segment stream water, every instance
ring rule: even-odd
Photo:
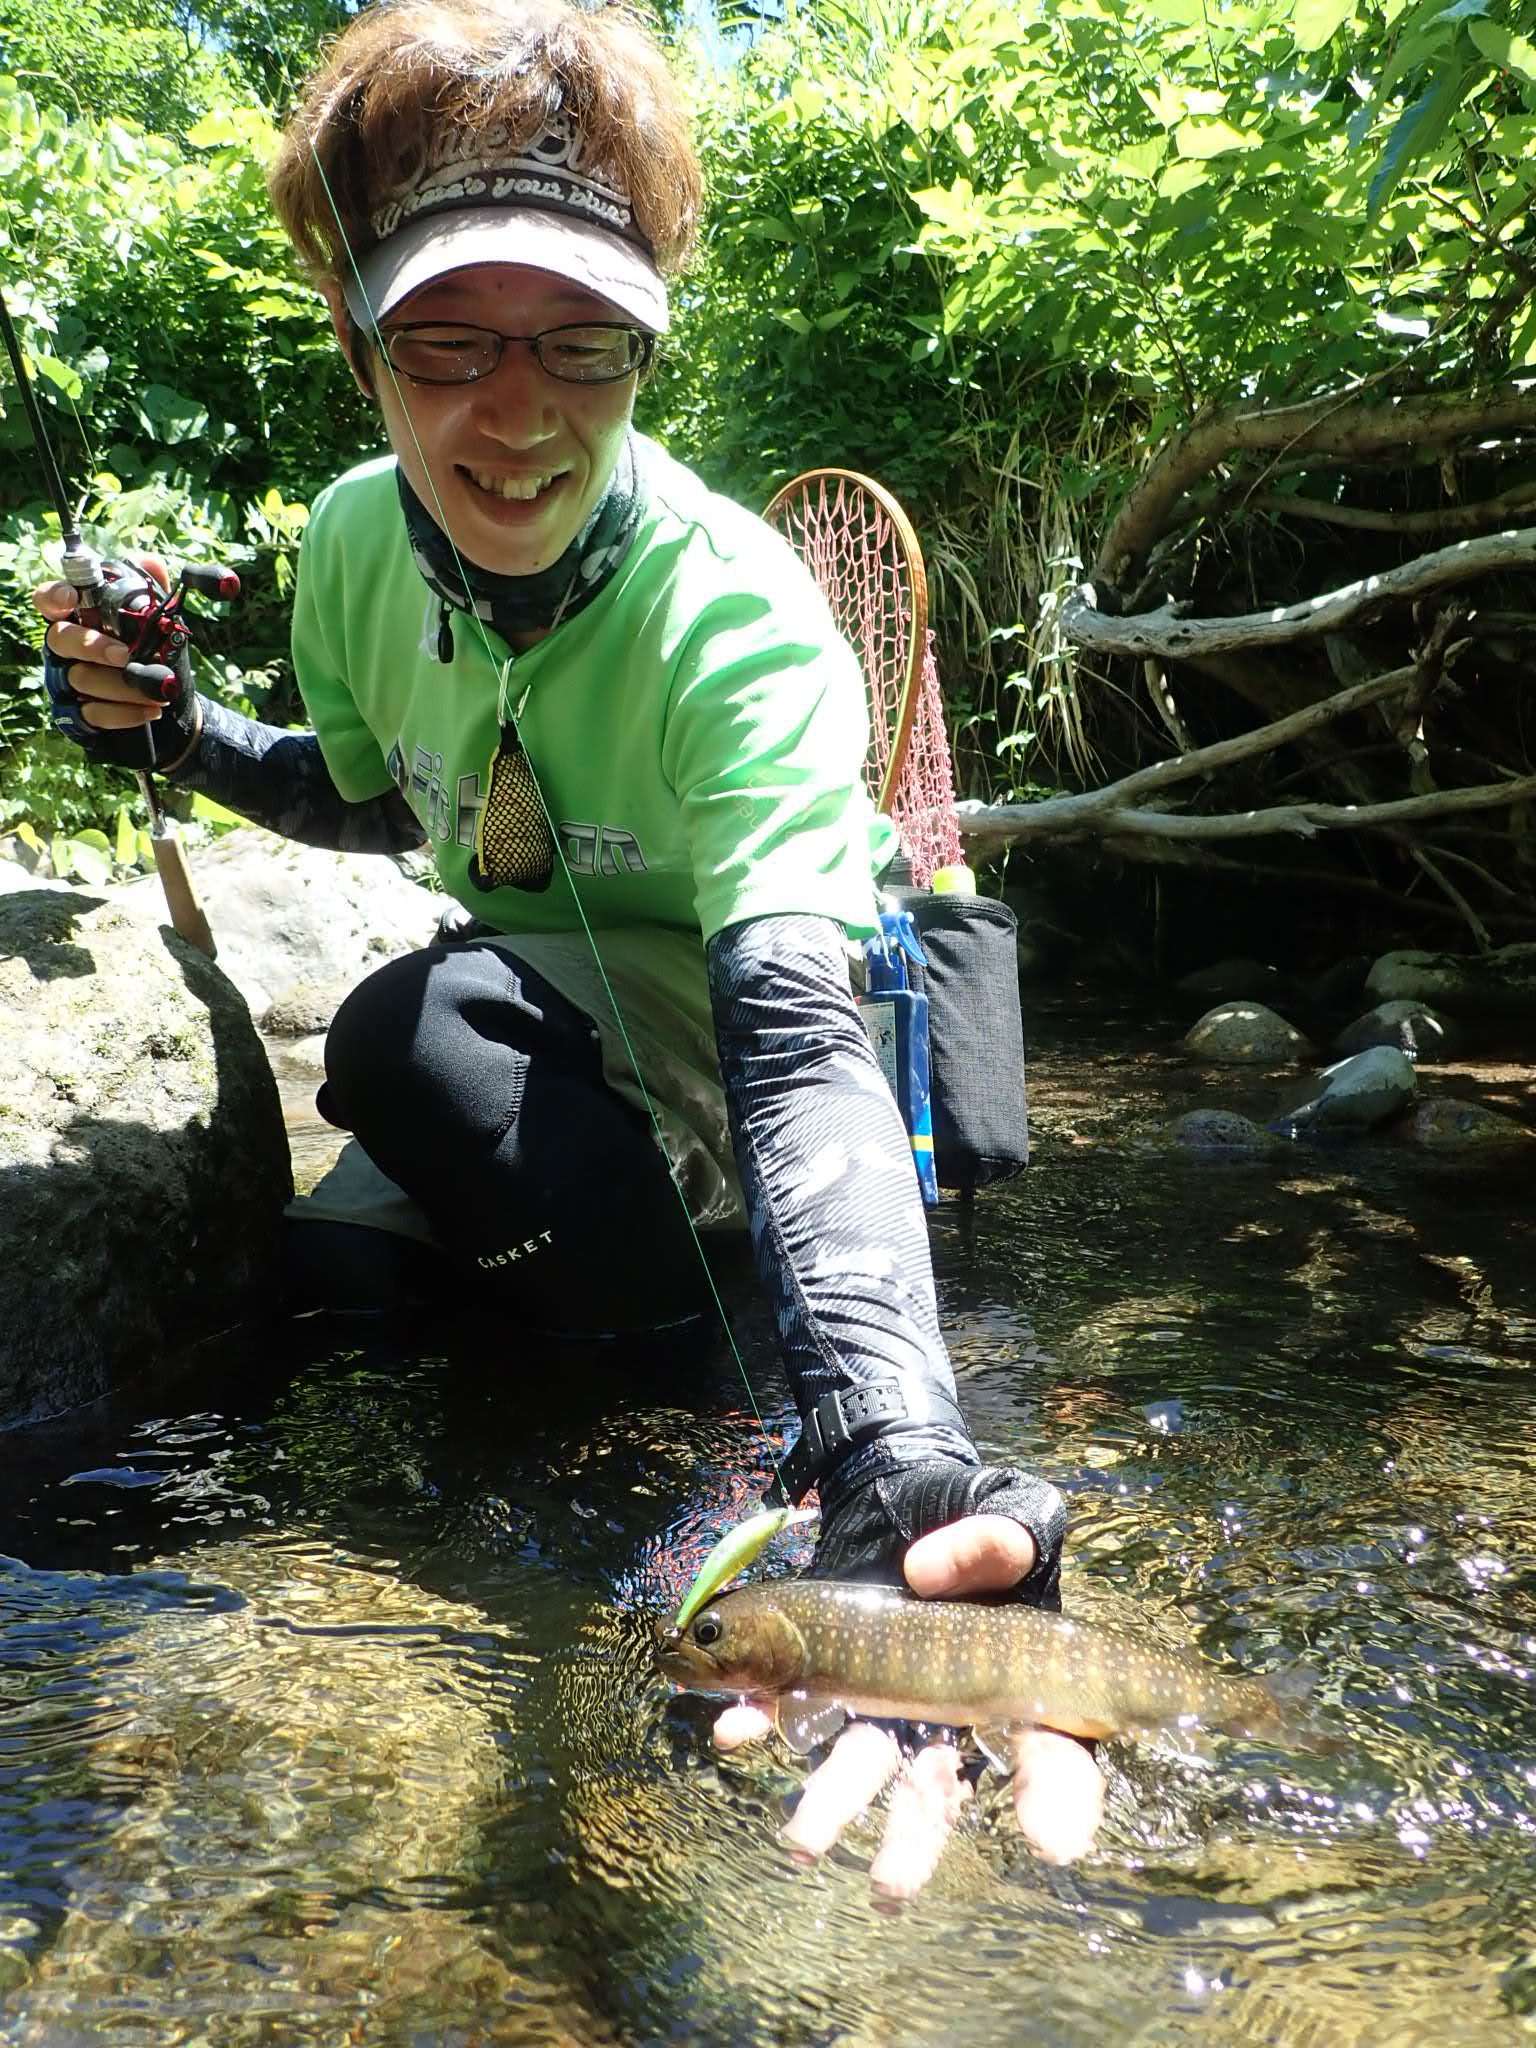
[[[1333,2044],[1507,2043],[1536,2036],[1536,1216],[1526,1175],[1449,1171],[1383,1140],[1246,1165],[1204,1165],[1137,1149],[1124,1132],[1192,1099],[1168,1021],[1073,1001],[1031,1020],[1035,1164],[1023,1180],[933,1224],[944,1323],[983,1451],[1045,1469],[1072,1500],[1065,1604],[1254,1671],[1308,1663],[1348,1743],[1323,1757],[1226,1739],[1206,1758],[1110,1744],[1110,1811],[1095,1853],[1065,1872],[1035,1862],[987,1780],[927,1895],[894,1915],[870,1904],[874,1820],[807,1874],[776,1843],[805,1767],[774,1748],[718,1761],[704,1701],[670,1693],[649,1668],[646,1627],[763,1479],[766,1451],[730,1353],[592,1356],[468,1327],[454,1303],[394,1330],[310,1319],[224,1340],[83,1418],[11,1442],[0,1539],[0,2042],[206,2044],[746,2043]],[[748,1307],[737,1336],[774,1433],[790,1422],[763,1330]],[[1485,1067],[1482,1082],[1530,1117],[1529,1072]]]

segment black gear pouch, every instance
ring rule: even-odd
[[[912,985],[928,996],[930,1095],[936,1168],[939,1185],[966,1193],[1017,1174],[1028,1164],[1029,1146],[1024,1047],[1017,964],[1017,919],[1005,903],[991,897],[900,891],[903,906],[911,912],[926,964],[911,967]]]

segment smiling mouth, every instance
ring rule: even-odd
[[[543,495],[567,473],[559,471],[538,475],[507,476],[463,467],[462,472],[481,491],[505,502],[530,503]]]

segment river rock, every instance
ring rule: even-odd
[[[1220,1063],[1271,1066],[1293,1063],[1312,1050],[1303,1035],[1275,1012],[1256,1002],[1237,1001],[1218,1005],[1199,1019],[1182,1041],[1183,1049],[1201,1060]]]
[[[192,878],[218,945],[218,965],[244,995],[254,1016],[261,1017],[294,995],[309,1028],[316,990],[330,1003],[388,958],[431,941],[444,898],[419,884],[391,857],[341,853],[305,846],[249,825],[187,852]],[[156,925],[166,922],[166,910],[157,878],[149,877],[128,884],[119,892],[131,914]]]
[[[1482,1156],[1492,1153],[1506,1154],[1536,1147],[1536,1132],[1509,1116],[1476,1103],[1450,1098],[1439,1098],[1421,1103],[1405,1127],[1404,1136],[1412,1143],[1436,1154]]]
[[[1255,1001],[1283,999],[1290,987],[1288,979],[1273,965],[1242,958],[1234,958],[1221,961],[1185,976],[1175,984],[1179,992],[1217,1001],[1244,999]]]
[[[1422,1061],[1443,1057],[1449,1043],[1445,1020],[1423,1003],[1408,998],[1382,1003],[1340,1031],[1333,1041],[1332,1050],[1349,1055],[1379,1045],[1396,1047],[1410,1058]]]
[[[1249,1159],[1279,1150],[1280,1140],[1243,1115],[1224,1109],[1197,1109],[1180,1116],[1167,1132],[1168,1143],[1178,1149],[1213,1161]]]
[[[1454,1013],[1536,1016],[1536,943],[1511,944],[1484,957],[1415,951],[1399,951],[1382,955],[1372,967],[1366,983],[1367,992],[1379,1002],[1402,998],[1443,1005]]]
[[[1366,955],[1350,955],[1344,957],[1309,980],[1305,985],[1306,998],[1311,1003],[1324,1008],[1353,1002],[1361,993],[1373,962]]]
[[[1413,1098],[1417,1086],[1414,1065],[1400,1049],[1378,1045],[1328,1067],[1283,1098],[1271,1125],[1290,1136],[1309,1132],[1369,1129],[1399,1113]]]
[[[170,1347],[252,1314],[273,1299],[280,1211],[291,1187],[277,1090],[244,1000],[229,978],[196,949],[126,913],[122,892],[36,887],[0,895],[0,1244],[0,1425],[42,1418],[89,1400]]]

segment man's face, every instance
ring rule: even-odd
[[[420,500],[470,563],[493,573],[526,577],[557,562],[587,519],[612,476],[632,414],[637,378],[583,386],[549,376],[527,347],[507,345],[493,374],[466,385],[415,385],[376,359],[378,397],[393,450]],[[455,272],[412,295],[389,315],[383,326],[425,321],[463,323],[523,337],[570,323],[623,321],[625,317],[593,292],[545,272],[522,266],[486,265]]]

